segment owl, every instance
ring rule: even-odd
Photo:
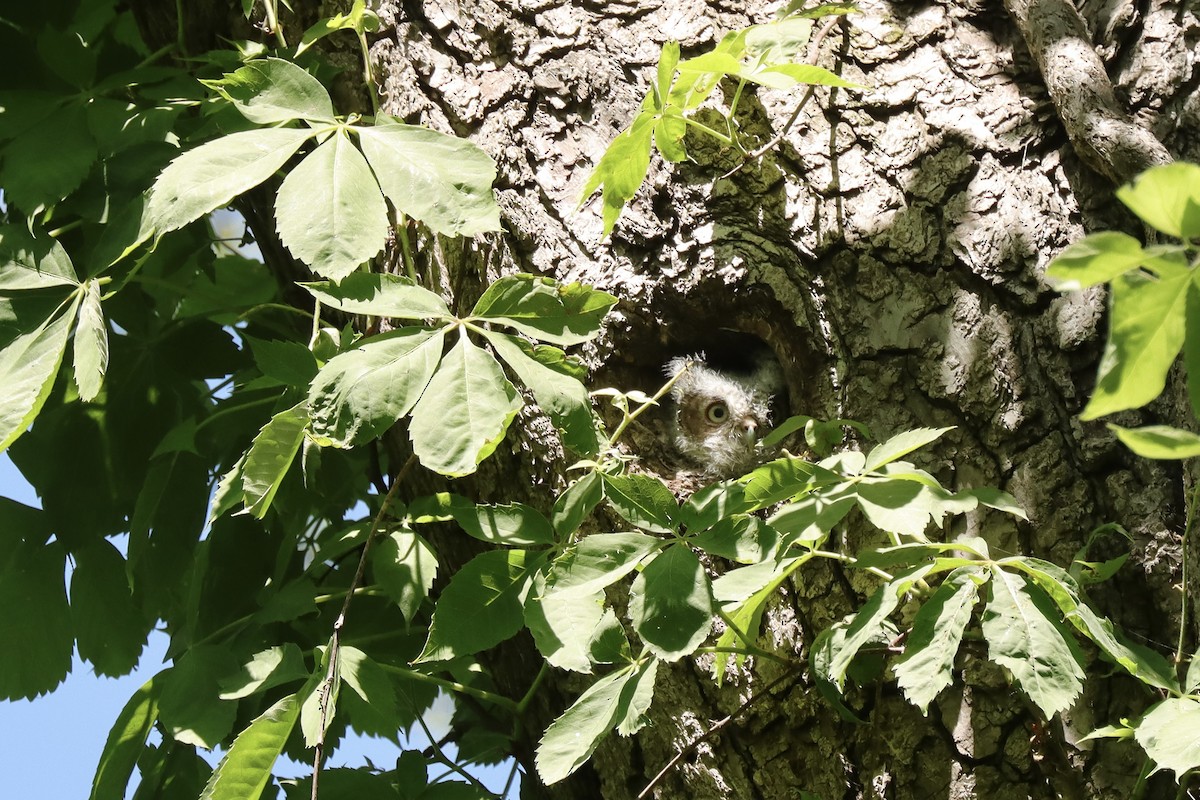
[[[674,404],[672,416],[675,446],[682,455],[710,476],[730,477],[742,474],[762,460],[756,444],[771,424],[771,400],[783,390],[783,375],[773,356],[764,355],[750,372],[721,371],[708,366],[702,353],[694,356],[671,359],[664,368],[669,376],[678,373],[687,363],[691,365],[671,388]]]

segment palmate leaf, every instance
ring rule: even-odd
[[[266,128],[235,133],[206,143],[177,157],[161,173],[152,188],[144,215],[143,227],[156,231],[158,235],[177,229],[217,209],[228,205],[232,199],[253,188],[275,173],[315,132],[311,130],[288,128]]]
[[[1200,766],[1200,738],[1196,735],[1200,727],[1200,703],[1191,697],[1166,699],[1149,710],[1138,723],[1133,736],[1143,748],[1159,769],[1169,769],[1176,773],[1176,780],[1182,780],[1184,773]]]
[[[1009,670],[1022,689],[1047,717],[1070,706],[1082,689],[1082,655],[1077,644],[1058,618],[1058,612],[1045,593],[1028,583],[1023,576],[996,567],[992,572],[990,597],[982,616],[982,631],[987,642],[990,660]]]
[[[1108,282],[1121,275],[1144,264],[1157,249],[1144,250],[1137,240],[1125,233],[1113,231],[1105,231],[1090,234],[1080,241],[1070,245],[1051,261],[1046,270],[1046,276],[1059,291],[1077,290]]]
[[[547,580],[549,593],[567,595],[590,595],[619,580],[633,570],[648,556],[667,544],[663,539],[640,533],[599,533],[584,537],[554,562]]]
[[[230,651],[214,645],[199,645],[190,649],[179,658],[173,667],[162,676],[162,689],[159,699],[159,715],[165,730],[177,741],[211,750],[232,731],[237,709],[237,702],[220,699],[219,677],[234,672],[238,665]]]
[[[300,283],[307,291],[324,304],[348,313],[412,320],[420,320],[432,318],[451,319],[452,315],[445,302],[438,296],[407,278],[389,274],[356,272],[338,282]]]
[[[98,281],[87,282],[80,304],[74,340],[74,374],[81,401],[90,402],[98,395],[108,364],[109,354],[107,325],[101,307],[101,291]]]
[[[425,599],[438,573],[438,564],[435,552],[421,536],[407,529],[398,529],[392,531],[373,548],[370,555],[375,582],[398,606],[406,621],[411,622]]]
[[[535,509],[522,503],[498,504],[477,504],[459,495],[444,492],[415,500],[409,508],[414,522],[420,523],[452,519],[470,536],[490,544],[512,546],[531,546],[552,544],[556,535],[549,521]]]
[[[641,186],[649,168],[652,141],[655,125],[655,116],[653,112],[641,111],[630,126],[615,137],[606,150],[581,192],[580,205],[598,188],[602,188],[603,218],[603,234],[608,235],[614,227],[626,203],[631,200]]]
[[[1200,237],[1200,165],[1183,162],[1177,162],[1149,168],[1131,182],[1117,190],[1117,197],[1146,223],[1159,230],[1177,238],[1189,239]]]
[[[328,93],[320,81],[303,69],[290,61],[271,57],[252,60],[219,80],[201,80],[202,84],[216,91],[235,106],[244,117],[259,125],[269,125],[298,119],[333,122],[334,110]]]
[[[417,662],[443,661],[487,649],[516,634],[523,627],[523,607],[533,576],[541,565],[544,556],[517,549],[487,551],[479,554],[455,573],[439,598],[430,626],[428,639]]]
[[[295,693],[282,698],[253,721],[238,736],[211,776],[199,800],[257,800],[270,779],[273,767],[299,717],[300,704]]]
[[[344,278],[381,251],[386,242],[389,225],[385,203],[366,160],[342,130],[338,130],[291,170],[280,186],[275,205],[276,226],[282,241],[294,255],[309,265],[320,275],[336,280]]]
[[[445,331],[406,327],[364,340],[326,363],[311,384],[308,401],[313,433],[319,442],[339,447],[349,447],[377,438],[411,410],[428,386],[442,354]]]
[[[1112,314],[1109,337],[1099,369],[1097,385],[1089,402],[1080,417],[1088,421],[1121,410],[1139,407],[1151,401],[1161,393],[1165,385],[1167,373],[1184,344],[1187,307],[1200,308],[1200,296],[1192,272],[1185,271],[1157,279],[1128,274],[1117,277],[1112,283]]]
[[[74,639],[64,580],[66,555],[60,542],[42,544],[32,541],[22,542],[13,521],[21,521],[21,506],[10,500],[11,507],[5,507],[2,519],[7,524],[0,527],[0,605],[5,611],[0,617],[0,641],[10,643],[4,658],[0,658],[0,699],[30,699],[55,689],[70,672]]]
[[[17,336],[0,351],[0,385],[5,389],[0,394],[0,452],[6,449],[27,430],[39,413],[49,394],[66,348],[67,340],[79,301],[77,295],[74,303],[64,312],[54,313],[33,330]]]
[[[453,236],[467,236],[500,229],[498,207],[495,202],[491,187],[496,175],[495,162],[481,149],[471,142],[422,127],[391,122],[352,128],[358,135],[362,150],[384,193],[398,211],[422,222],[435,232]]]
[[[275,495],[303,442],[309,420],[305,403],[302,402],[275,415],[261,430],[252,443],[241,471],[243,495],[248,511],[260,520],[267,512]]]
[[[116,677],[129,673],[136,666],[151,626],[135,603],[127,575],[126,561],[112,544],[104,539],[73,551],[75,566],[71,576],[71,611],[80,657],[91,662],[99,674]]]
[[[80,285],[68,253],[58,241],[49,237],[35,237],[23,228],[5,225],[0,227],[0,291],[16,291],[60,287],[74,287]]]
[[[552,525],[559,536],[565,538],[578,529],[586,517],[590,514],[603,498],[603,484],[597,472],[588,472],[573,483],[556,499],[551,516]]]
[[[952,573],[931,597],[924,603],[914,619],[911,633],[906,643],[904,654],[895,662],[894,669],[898,684],[908,700],[927,714],[929,705],[943,689],[951,684],[953,663],[978,596],[975,577],[983,572],[977,568],[963,568]]]
[[[675,519],[679,513],[679,507],[670,489],[658,478],[639,474],[620,476],[601,475],[604,484],[605,496],[616,511],[625,519],[637,527],[660,533],[671,533],[675,526]]]
[[[1139,456],[1152,459],[1181,459],[1194,457],[1200,455],[1200,436],[1192,432],[1164,425],[1147,426],[1139,428],[1126,428],[1110,423],[1107,427],[1116,434],[1119,440]]]
[[[455,477],[473,473],[484,459],[491,454],[503,438],[511,421],[524,404],[493,356],[469,341],[461,328],[460,339],[443,359],[413,410],[409,428],[414,451],[423,466],[448,476]]]
[[[536,349],[520,338],[495,331],[485,331],[485,336],[500,357],[532,393],[538,405],[550,418],[562,434],[564,446],[585,458],[599,453],[600,444],[592,416],[590,400],[586,387],[576,378],[551,367],[539,360],[539,355],[562,356],[561,350],[545,355],[545,347]]]
[[[551,279],[525,274],[516,274],[503,277],[489,285],[472,310],[471,317],[510,327],[534,339],[564,346],[584,343],[591,340],[599,333],[602,321],[617,300],[613,295],[576,283],[561,285]]]
[[[116,719],[104,745],[94,776],[89,800],[124,800],[130,778],[158,716],[159,676],[155,676],[139,688],[126,704]]]
[[[938,439],[954,427],[943,428],[921,428],[905,431],[878,445],[870,451],[862,468],[864,472],[872,472]]]
[[[545,567],[535,579],[532,592],[524,607],[524,619],[538,649],[550,665],[558,668],[584,673],[592,673],[592,664],[590,656],[592,643],[605,611],[603,591],[590,594],[546,595]]]
[[[650,651],[663,660],[674,661],[695,651],[703,642],[711,629],[714,610],[711,584],[706,572],[693,551],[685,545],[678,544],[667,548],[645,567],[635,579],[630,590],[629,613],[635,629]]]
[[[551,786],[569,776],[591,756],[601,740],[614,726],[621,725],[623,731],[635,729],[635,724],[628,718],[640,715],[639,710],[648,706],[648,693],[652,691],[658,661],[650,659],[638,665],[631,665],[602,678],[586,690],[575,703],[547,729],[539,743],[535,762],[538,773],[544,783]]]

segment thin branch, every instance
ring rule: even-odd
[[[769,696],[774,688],[789,678],[796,679],[795,673],[788,671],[779,677],[744,702],[739,708],[729,715],[713,724],[709,730],[678,751],[675,755],[646,786],[637,796],[637,800],[643,800],[648,797],[653,788],[689,754],[699,746],[713,737],[740,715],[762,699]]]
[[[364,545],[356,571],[349,586],[339,615],[334,623],[328,650],[328,665],[325,677],[319,689],[321,714],[320,725],[314,754],[311,799],[317,800],[320,769],[324,754],[325,734],[330,712],[330,703],[337,678],[341,635],[355,591],[363,578],[369,553],[376,534],[382,530],[383,521],[400,485],[416,462],[415,454],[409,457],[393,481],[372,524]]]

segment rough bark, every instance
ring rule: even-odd
[[[1108,176],[1128,177],[1130,157],[1076,152],[1078,138],[1056,113],[1042,70],[999,1],[912,3],[871,0],[823,40],[819,63],[871,88],[861,93],[820,89],[777,148],[750,164],[702,141],[690,141],[692,163],[651,166],[651,177],[609,239],[602,239],[598,201],[576,210],[579,191],[605,146],[636,111],[664,40],[680,40],[686,56],[710,46],[726,31],[769,19],[776,6],[761,2],[502,3],[491,0],[386,0],[377,7],[384,24],[372,48],[389,113],[474,139],[497,160],[505,234],[474,244],[441,243],[435,263],[469,295],[473,280],[517,269],[591,283],[623,300],[594,352],[595,384],[653,389],[669,356],[727,344],[726,328],[762,339],[785,366],[792,412],[860,420],[880,437],[914,426],[957,426],[922,462],[949,488],[998,485],[1018,497],[1031,521],[1020,526],[997,514],[979,514],[945,535],[982,534],[997,551],[1030,553],[1066,565],[1096,525],[1118,521],[1135,536],[1133,564],[1092,596],[1129,632],[1167,650],[1176,637],[1183,479],[1174,469],[1134,459],[1098,424],[1076,419],[1090,391],[1103,337],[1103,293],[1058,296],[1041,279],[1050,256],[1090,229],[1135,228],[1111,197],[1112,184],[1088,165],[1121,162]],[[803,669],[783,680],[777,663],[755,663],[717,690],[703,662],[661,671],[650,725],[634,739],[608,741],[578,778],[546,796],[633,798],[681,748],[689,753],[652,791],[659,798],[777,798],[809,791],[822,798],[1125,798],[1142,760],[1130,744],[1078,742],[1089,729],[1138,712],[1146,698],[1094,662],[1087,694],[1062,720],[1042,721],[979,649],[966,648],[956,682],[924,719],[888,682],[851,693],[849,701],[871,724],[849,726],[818,696]],[[1179,158],[1200,158],[1195,5],[1095,1],[1081,11],[1116,89],[1111,102]],[[763,639],[782,654],[804,659],[814,634],[858,606],[872,585],[859,575],[818,567],[803,572],[771,608]],[[483,500],[554,482],[553,450],[532,426],[514,435],[512,454],[473,481]],[[761,90],[742,100],[739,122],[753,146],[779,134],[801,95]],[[577,679],[553,677],[518,754],[527,765],[541,728],[581,687]],[[521,638],[502,650],[492,665],[501,686],[524,687],[538,658]],[[694,749],[688,745],[769,685],[771,692]],[[1121,424],[1174,415],[1177,405],[1168,397],[1144,413],[1122,414]]]

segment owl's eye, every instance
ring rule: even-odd
[[[706,419],[710,422],[716,424],[724,423],[729,417],[729,412],[725,402],[717,401],[708,405],[705,411]]]

